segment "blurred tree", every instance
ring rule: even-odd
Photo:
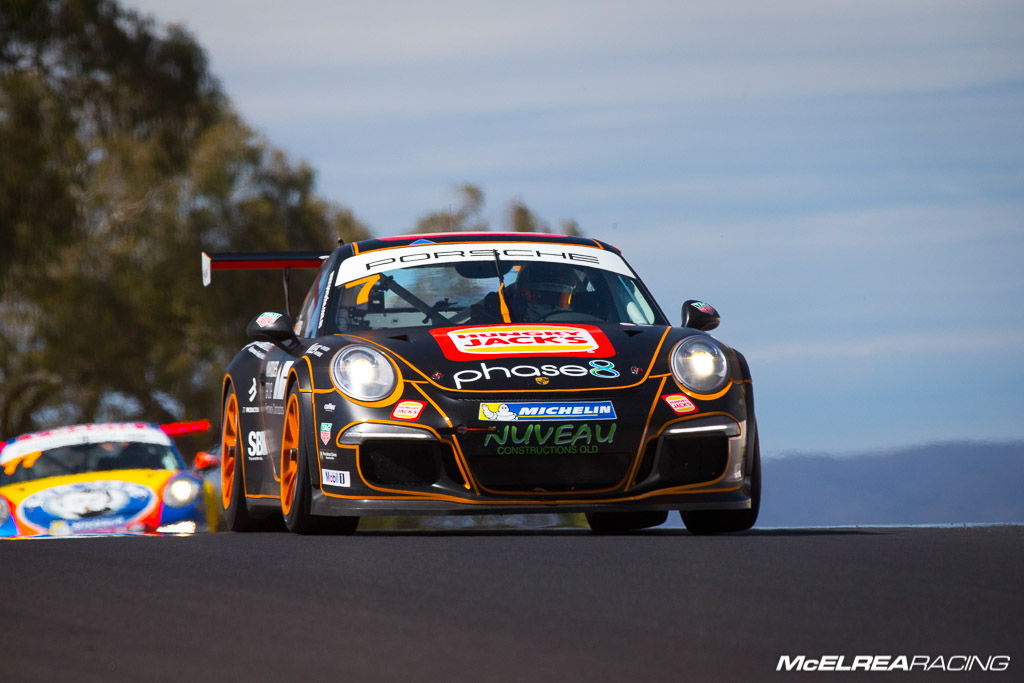
[[[462,232],[488,230],[487,224],[480,215],[484,202],[484,193],[480,188],[469,184],[464,184],[454,188],[458,205],[457,209],[450,208],[446,211],[440,211],[431,213],[419,220],[413,232],[420,233]]]
[[[0,438],[58,423],[111,419],[167,420],[219,415],[219,385],[224,366],[244,340],[244,325],[259,307],[280,308],[280,280],[261,273],[220,278],[214,290],[203,291],[199,275],[199,251],[331,249],[339,237],[349,241],[369,235],[350,210],[328,204],[314,194],[315,173],[305,164],[294,164],[256,135],[237,117],[208,71],[204,52],[180,26],[161,27],[110,0],[3,0],[0,9],[0,273]],[[295,279],[293,307],[302,296],[309,274]]]
[[[315,194],[315,172],[305,163],[294,163],[247,127],[224,97],[201,48],[181,26],[158,24],[109,0],[0,0],[0,271],[0,439],[54,424],[111,419],[168,420],[219,416],[218,390],[223,369],[244,340],[244,325],[260,308],[281,308],[280,279],[263,273],[235,273],[204,291],[199,278],[199,251],[329,250],[339,237],[350,242],[370,235],[350,209],[329,204]],[[416,227],[417,232],[488,230],[482,189],[468,184],[457,187],[455,208],[425,216]],[[519,200],[511,204],[504,229],[549,231],[549,227]],[[291,306],[296,309],[312,274],[294,273]],[[562,221],[562,232],[579,234],[575,222]]]
[[[481,231],[489,231],[493,229],[482,216],[484,201],[484,193],[479,187],[469,184],[464,184],[454,188],[458,208],[430,213],[418,221],[412,233],[421,233]],[[517,199],[509,202],[503,225],[496,229],[505,231],[551,233],[550,226],[539,218],[522,200]],[[563,220],[560,225],[561,234],[578,236],[582,234],[575,220]]]
[[[563,219],[560,223],[560,232],[565,235],[575,237],[582,237],[583,234],[577,221],[570,219]]]

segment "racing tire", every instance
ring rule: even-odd
[[[244,447],[242,447],[238,401],[232,385],[225,400],[222,415],[221,454],[221,503],[220,510],[224,517],[225,527],[229,530],[238,532],[264,530],[268,528],[268,519],[253,514],[248,508],[245,497],[244,482]]]
[[[592,531],[599,534],[618,534],[657,526],[667,521],[668,511],[643,511],[607,512],[600,512],[586,513],[586,519]]]
[[[313,515],[311,511],[312,487],[310,472],[310,462],[314,454],[309,441],[313,427],[301,406],[300,395],[297,386],[293,385],[289,391],[285,411],[285,417],[282,433],[280,469],[281,493],[280,497],[282,516],[287,530],[299,534],[326,533],[351,534],[356,530],[360,518],[347,516],[334,517]]]
[[[743,510],[714,510],[680,511],[680,515],[687,530],[696,535],[710,535],[746,531],[753,527],[758,517],[761,497],[761,468],[759,440],[755,434],[752,465],[750,474],[751,480],[751,507]]]

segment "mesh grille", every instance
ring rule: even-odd
[[[432,486],[445,476],[460,485],[463,481],[452,456],[451,450],[447,446],[433,442],[411,442],[407,440],[396,440],[376,439],[365,442],[359,448],[360,468],[363,475],[371,484],[383,486],[397,486],[411,488]]]
[[[471,456],[469,461],[475,475],[485,487],[496,490],[557,491],[581,491],[614,487],[625,477],[631,456],[625,453],[598,453],[576,454],[537,454],[497,455],[488,454]]]
[[[722,475],[728,462],[728,440],[725,436],[715,435],[711,436],[662,438],[657,455],[657,471],[663,483],[671,485],[681,485],[698,483],[716,479]]]

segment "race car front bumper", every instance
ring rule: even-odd
[[[340,435],[337,444],[352,469],[351,475],[340,480],[321,473],[314,484],[311,511],[315,515],[471,514],[522,512],[591,512],[629,509],[666,510],[745,509],[751,507],[750,442],[746,422],[715,414],[666,425],[647,441],[642,453],[524,453],[511,447],[507,452],[465,453],[455,430],[448,434],[418,426],[368,423],[357,424]],[[330,470],[333,464],[321,462],[321,470]]]

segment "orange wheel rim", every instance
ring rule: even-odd
[[[280,498],[282,511],[285,515],[289,514],[294,501],[298,466],[299,426],[299,403],[297,394],[291,394],[288,400],[285,416],[282,438],[280,477],[281,493]]]
[[[222,505],[225,510],[229,508],[237,465],[238,433],[238,405],[236,395],[232,392],[229,396],[224,412],[221,448],[221,483]]]

